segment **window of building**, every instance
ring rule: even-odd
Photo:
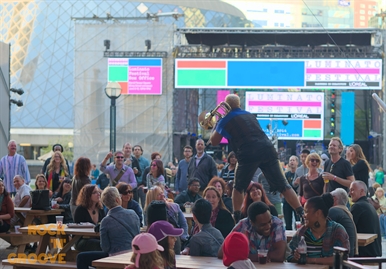
[[[365,14],[365,10],[360,10],[360,14]]]
[[[360,22],[360,26],[365,26],[365,22]]]
[[[367,18],[364,16],[360,16],[360,20],[365,20]]]

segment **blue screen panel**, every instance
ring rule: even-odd
[[[129,66],[161,66],[161,59],[129,59]]]
[[[250,61],[228,61],[228,86],[252,86],[278,87],[283,86],[300,87],[304,87],[304,62],[297,61],[295,62],[286,62],[276,61],[272,62]]]
[[[276,129],[278,138],[285,139],[287,138],[290,139],[302,138],[303,134],[303,121],[301,120],[288,120],[288,123],[285,127],[281,120],[274,120],[272,121],[264,119],[258,119],[258,121],[266,135],[269,137],[272,136],[267,128],[267,124],[272,124],[273,129]]]

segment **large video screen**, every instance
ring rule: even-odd
[[[245,105],[245,110],[254,114],[268,137],[272,136],[274,131],[277,135],[279,140],[323,140],[324,128],[324,93],[320,92],[315,93],[305,92],[246,92]]]
[[[347,89],[370,90],[382,90],[382,59],[175,59],[175,88],[186,89],[192,88],[221,89],[247,88],[252,89],[283,88],[328,89]]]
[[[132,95],[162,95],[162,58],[108,58],[108,81],[113,82],[118,82],[122,88],[121,94]]]

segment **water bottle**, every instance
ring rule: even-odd
[[[306,264],[307,250],[307,246],[305,241],[304,236],[301,236],[301,239],[298,245],[298,247],[297,249],[300,255],[300,259],[298,260],[298,264]]]

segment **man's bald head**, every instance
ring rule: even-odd
[[[230,94],[226,96],[225,102],[229,104],[229,105],[232,109],[237,108],[241,107],[240,106],[240,99],[238,95],[234,94]]]

